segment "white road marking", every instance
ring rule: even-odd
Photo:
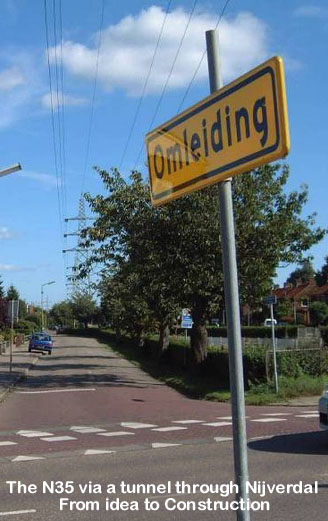
[[[232,416],[226,416],[224,417],[220,416],[222,417],[217,417],[217,419],[224,420],[232,420]]]
[[[106,450],[96,449],[89,449],[85,451],[84,455],[92,455],[109,454],[113,454],[117,451]]]
[[[32,456],[27,456],[21,455],[23,456],[18,456],[11,460],[13,462],[20,462],[36,460],[42,460],[46,458],[42,457]]]
[[[0,444],[0,446],[5,446],[14,445],[18,444],[16,442],[8,441],[1,441]]]
[[[157,427],[157,425],[151,424],[142,423],[136,422],[123,422],[119,424],[123,427],[135,429],[139,429],[148,428]]]
[[[36,511],[35,509],[31,509],[29,510],[14,511],[6,512],[0,512],[0,516],[15,515],[25,514],[30,513],[36,513]]]
[[[234,439],[231,437],[214,437],[214,440],[217,442],[230,441]]]
[[[174,420],[176,421],[172,421],[172,423],[187,424],[203,423],[205,421],[203,420]]]
[[[107,430],[105,429],[93,427],[71,427],[70,430],[75,432],[82,433],[95,433],[104,432]]]
[[[163,448],[175,446],[179,446],[182,444],[172,443],[152,443],[152,448],[156,449],[157,448]]]
[[[130,435],[134,435],[136,434],[132,432],[118,431],[116,432],[109,432],[99,433],[96,435],[109,437],[112,436],[119,436]]]
[[[78,439],[76,437],[66,436],[55,436],[53,437],[48,437],[50,438],[45,437],[41,438],[41,440],[50,442],[54,442],[67,441],[74,440]]]
[[[317,418],[319,417],[319,413],[310,413],[312,414],[307,414],[295,415],[295,417],[304,418]]]
[[[284,416],[291,415],[294,413],[261,413],[262,416]]]
[[[20,394],[40,394],[51,393],[70,392],[81,392],[92,391],[96,391],[96,389],[94,388],[80,388],[82,389],[77,388],[73,388],[71,389],[60,389],[50,390],[30,391],[16,391]]]
[[[38,431],[26,430],[22,430],[20,431],[19,431],[15,434],[25,437],[36,437],[49,436],[53,436],[53,434],[48,432]]]
[[[287,421],[287,419],[285,418],[262,418],[258,419],[253,419],[250,421],[255,422],[260,422],[265,423],[274,422]]]
[[[232,425],[232,423],[230,422],[211,422],[209,423],[204,423],[203,425],[216,427]]]
[[[314,414],[314,413],[318,414],[318,411],[316,410],[312,410],[310,411],[304,411],[301,413],[306,414]]]
[[[151,429],[154,431],[167,432],[171,431],[184,430],[188,428],[186,427],[171,426],[169,427],[164,427]]]

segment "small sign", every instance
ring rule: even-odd
[[[277,303],[277,299],[275,295],[270,295],[265,298],[265,303],[268,305],[275,305]]]
[[[282,58],[274,57],[233,82],[228,84],[200,102],[146,135],[152,201],[153,205],[158,206],[214,183],[220,182],[228,178],[248,171],[287,155],[290,145],[283,62]]]
[[[189,309],[184,309],[182,310],[181,321],[181,328],[186,329],[191,329],[193,325],[193,320]]]

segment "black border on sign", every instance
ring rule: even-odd
[[[168,132],[175,127],[179,125],[210,106],[220,101],[234,92],[242,88],[266,74],[271,75],[275,118],[276,128],[276,142],[272,145],[257,152],[246,156],[237,160],[205,173],[186,182],[164,191],[157,194],[152,194],[153,200],[157,201],[165,198],[171,194],[197,183],[203,180],[208,179],[216,175],[230,170],[260,157],[270,154],[278,148],[280,141],[280,133],[278,111],[278,104],[274,70],[270,65],[251,76],[238,83],[230,88],[207,101],[190,112],[179,118],[170,124],[160,129],[149,137],[148,143]],[[152,188],[152,176],[150,176],[151,190]],[[150,159],[148,155],[148,163],[150,166]]]

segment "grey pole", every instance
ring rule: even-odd
[[[276,348],[275,329],[274,320],[273,305],[272,303],[270,306],[271,323],[272,337],[273,356],[274,368],[274,374],[275,390],[277,394],[279,391],[278,379],[277,366]]]
[[[10,373],[12,372],[12,368],[13,352],[13,345],[14,335],[13,331],[14,323],[14,300],[11,300],[11,332],[10,339],[11,337],[10,346]]]
[[[228,333],[229,355],[229,366],[232,412],[235,480],[239,490],[236,498],[242,503],[246,502],[248,496],[247,492],[248,470],[247,445],[244,388],[242,348],[240,321],[239,299],[236,254],[233,209],[231,186],[231,178],[218,184],[219,196],[221,237],[224,277],[225,301]],[[222,87],[221,68],[219,50],[219,39],[217,31],[212,30],[206,32],[206,38],[210,89],[212,93]],[[237,513],[237,521],[250,521],[249,511],[239,509]]]

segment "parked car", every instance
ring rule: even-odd
[[[263,325],[266,327],[271,327],[272,325],[272,321],[274,325],[277,326],[277,320],[275,319],[273,319],[273,322],[271,318],[268,318],[267,320],[266,318]]]
[[[29,352],[36,351],[42,352],[42,354],[49,353],[47,354],[51,355],[53,347],[53,342],[51,336],[47,334],[43,333],[36,333],[31,336],[29,343],[29,347],[28,350]]]
[[[328,384],[322,396],[319,401],[319,415],[320,427],[323,429],[328,430]]]

